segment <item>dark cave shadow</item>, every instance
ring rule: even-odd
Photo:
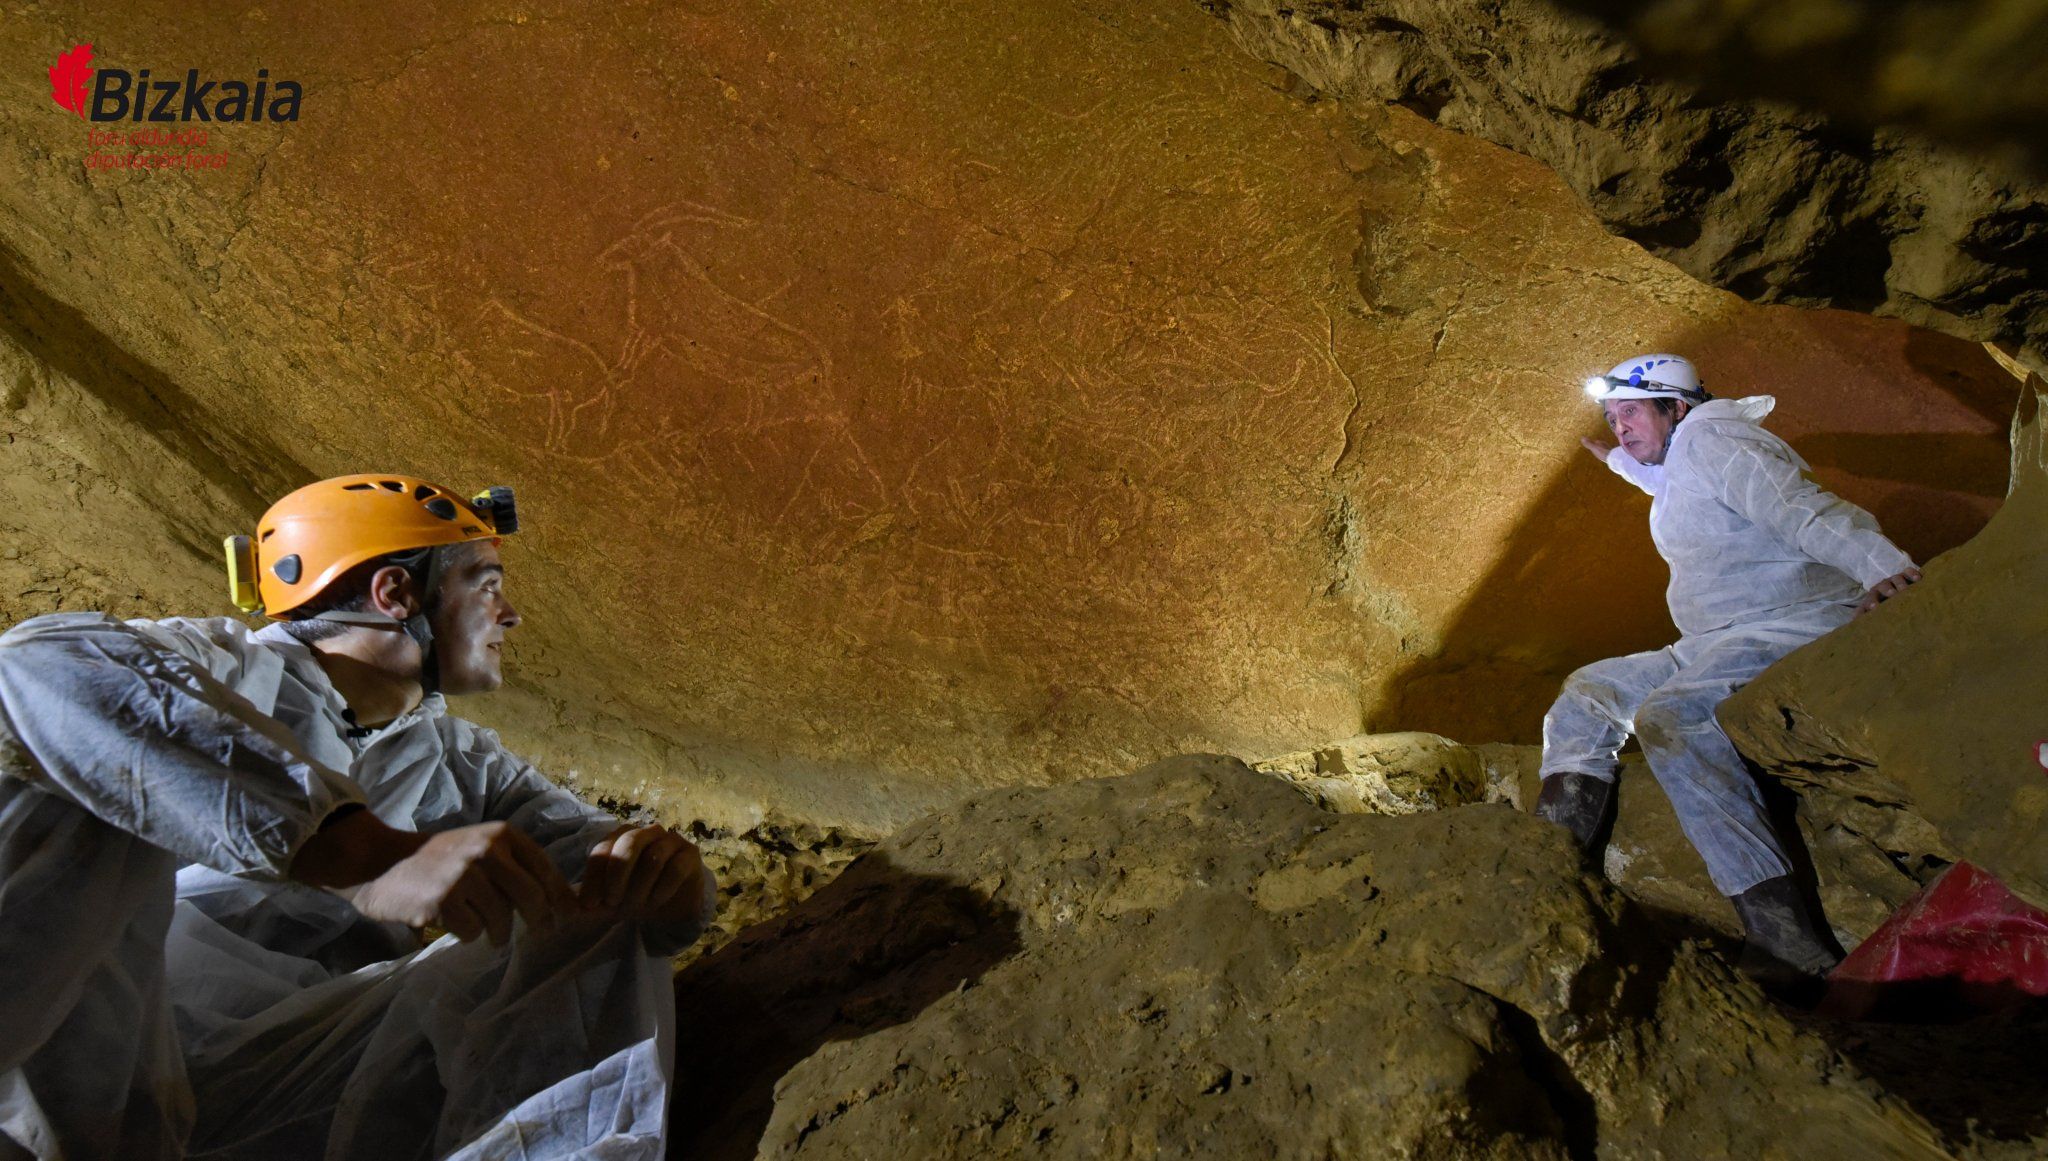
[[[238,429],[230,436],[220,430],[218,417],[200,405],[167,374],[108,336],[93,319],[42,290],[12,247],[0,239],[0,330],[57,374],[71,380],[129,420],[136,430],[160,442],[169,457],[184,460],[243,505],[251,522],[268,506],[264,496],[277,496],[315,476],[273,442],[253,432]],[[202,559],[215,559],[220,551],[218,534],[168,521],[166,533]]]
[[[1816,468],[1832,468],[1867,478],[1945,492],[1959,492],[1995,499],[2005,497],[2010,471],[2010,451],[2006,436],[1998,434],[1935,433],[1907,434],[1826,433],[1800,436],[1794,447]]]
[[[1967,1144],[1973,1137],[2025,1141],[2048,1131],[2048,1068],[2040,1064],[2039,1046],[2048,1035],[2048,1000],[2005,985],[1974,985],[1950,978],[1872,986],[1859,996],[1866,1014],[1856,1019],[1837,1018],[1822,1011],[1780,1005],[1793,1022],[1820,1036],[1868,1077],[1916,1111],[1957,1145]],[[1803,796],[1798,785],[1767,776],[1747,758],[1744,762],[1762,787],[1768,812],[1784,843],[1800,892],[1816,915],[1823,914],[1817,873],[1796,818]]]
[[[1914,326],[1906,334],[1903,352],[1907,363],[1925,376],[1928,381],[2002,432],[2008,432],[2020,386],[2008,376],[2004,378],[1988,377],[1975,372],[1990,357],[1979,344]]]
[[[1668,942],[1671,949],[1689,940],[1718,951],[1732,966],[1739,952],[1740,943],[1695,915],[1657,905],[1629,895],[1627,891],[1617,886],[1635,910],[1646,915],[1651,924]]]
[[[2048,1067],[2043,1066],[2039,1046],[2048,1040],[2048,999],[2007,988],[1966,988],[1945,980],[1888,986],[1872,1019],[1844,1020],[1813,1012],[1787,1011],[1794,1023],[1823,1039],[1865,1075],[1920,1114],[1958,1146],[1977,1138],[2024,1142],[2048,1132]]]
[[[1925,1118],[1955,1146],[1977,1140],[2026,1141],[2048,1132],[2048,1067],[2042,1066],[2039,1046],[2048,1040],[2048,1000],[2005,986],[1965,985],[1952,979],[1883,985],[1868,1016],[1846,1020],[1775,998],[1772,1003],[1792,1024],[1822,1039],[1867,1078]],[[1740,955],[1740,943],[1696,917],[1631,898],[1630,907],[1647,918],[1670,948],[1689,941],[1708,948],[1732,966]]]
[[[790,1069],[829,1042],[854,1039],[910,1020],[943,996],[972,986],[985,972],[1020,950],[1018,914],[955,882],[898,868],[882,854],[868,854],[811,898],[777,919],[748,928],[725,948],[686,967],[674,980],[677,1000],[677,1071],[670,1111],[670,1157],[698,1159],[752,1158],[773,1111],[775,1086]]]

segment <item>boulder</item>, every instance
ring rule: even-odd
[[[1318,806],[1336,813],[1412,814],[1491,800],[1515,801],[1508,797],[1512,768],[1489,762],[1479,751],[1427,732],[1360,735],[1320,749],[1289,754],[1251,764],[1255,770],[1275,775],[1302,789]]]
[[[681,1043],[707,1046],[680,1080],[675,1147],[691,1157],[1058,1156],[1722,1157],[1944,1155],[1936,1132],[1693,944],[1672,948],[1622,895],[1586,874],[1563,832],[1498,803],[1395,817],[1327,814],[1288,784],[1220,756],[1165,760],[1131,776],[991,793],[909,826],[782,920],[752,929],[678,977]]]
[[[1252,768],[1287,780],[1321,808],[1337,813],[1408,814],[1481,802],[1498,802],[1531,812],[1540,791],[1540,747],[1493,744],[1466,746],[1433,734],[1411,732],[1353,737],[1327,746],[1254,762]],[[1793,848],[1800,874],[1810,877],[1838,939],[1848,946],[1860,941],[1954,858],[1929,823],[1899,806],[1871,801],[1829,786],[1801,783],[1782,793],[1770,786],[1780,825],[1802,841]],[[1704,864],[1679,825],[1671,804],[1639,753],[1625,754],[1617,786],[1614,824],[1600,860],[1600,872],[1634,901],[1686,931],[1738,939],[1742,933],[1732,907],[1714,886]]]
[[[1941,847],[1988,870],[2036,906],[2048,905],[2048,754],[2048,654],[2048,444],[2044,444],[2043,382],[2036,376],[2026,381],[2013,423],[2011,488],[2004,506],[1976,539],[1926,564],[1925,580],[1866,616],[1786,657],[1722,706],[1719,718],[1742,751],[1772,773],[1791,782],[1827,787],[1874,806],[1898,809],[1931,823]],[[1896,835],[1905,845],[1929,845],[1929,836],[1911,828]]]

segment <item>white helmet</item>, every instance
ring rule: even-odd
[[[1704,390],[1694,366],[1682,357],[1666,354],[1644,354],[1618,364],[1605,375],[1590,378],[1583,384],[1587,395],[1597,402],[1630,399],[1676,398],[1697,405],[1712,397]]]

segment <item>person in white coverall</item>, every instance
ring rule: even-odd
[[[240,600],[284,621],[256,633],[234,620],[121,622],[92,613],[37,617],[0,636],[0,1158],[661,1156],[674,1023],[668,957],[694,939],[712,915],[715,885],[692,844],[662,827],[629,827],[553,785],[485,730],[446,713],[442,696],[496,688],[503,637],[520,619],[505,598],[496,538],[517,528],[507,489],[470,501],[408,476],[358,476],[312,484],[275,505],[231,560]],[[451,933],[422,948],[419,927]]]
[[[1808,975],[1825,971],[1841,955],[1793,882],[1791,868],[1755,781],[1714,717],[1718,705],[1779,658],[1850,620],[1920,578],[1910,558],[1884,537],[1870,515],[1803,478],[1808,466],[1785,442],[1757,425],[1775,405],[1771,398],[1712,399],[1688,361],[1672,355],[1643,355],[1587,383],[1587,393],[1600,402],[1619,446],[1582,441],[1595,457],[1651,495],[1652,540],[1670,568],[1667,605],[1681,638],[1666,648],[1594,663],[1572,673],[1544,721],[1539,813],[1569,829],[1588,852],[1595,852],[1608,819],[1620,749],[1633,733],[1718,889],[1731,898],[1746,930],[1745,965],[1760,974]]]

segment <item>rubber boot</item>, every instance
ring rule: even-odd
[[[1561,772],[1543,778],[1535,814],[1568,830],[1587,854],[1596,855],[1604,844],[1605,829],[1611,820],[1614,782],[1579,773]]]
[[[1844,955],[1828,929],[1814,915],[1791,875],[1768,879],[1730,898],[1747,935],[1738,968],[1768,989],[1803,998],[1808,991],[1817,992],[1820,978],[1840,962]]]

